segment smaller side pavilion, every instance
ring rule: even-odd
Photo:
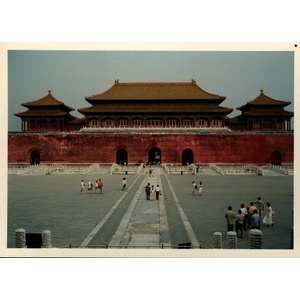
[[[79,130],[82,126],[82,120],[70,115],[70,111],[74,111],[74,108],[66,105],[62,102],[53,97],[50,89],[45,97],[44,97],[34,101],[23,103],[21,105],[29,109],[24,112],[15,113],[14,115],[21,118],[22,122],[21,130],[27,132],[34,131],[66,131]]]
[[[276,100],[264,94],[262,89],[260,95],[253,100],[246,103],[246,104],[236,108],[242,112],[239,116],[232,119],[228,119],[227,122],[228,126],[233,130],[250,131],[291,131],[291,119],[294,115],[294,113],[289,111],[284,110],[284,108],[292,103],[287,101]]]

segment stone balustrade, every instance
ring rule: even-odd
[[[210,164],[209,167],[214,170],[218,173],[222,175],[258,175],[259,171],[259,167],[255,165],[246,165],[238,166],[240,165],[226,166],[219,166],[215,164]]]
[[[118,174],[131,175],[138,174],[142,171],[143,167],[143,164],[137,165],[121,165],[114,163],[111,167],[111,174]]]
[[[275,171],[285,175],[294,175],[294,171],[293,167],[285,167],[277,165],[273,165],[272,164],[268,165],[262,166],[262,169],[274,170]]]
[[[135,134],[143,134],[147,133],[151,134],[155,133],[160,134],[183,134],[181,133],[188,134],[211,133],[232,132],[228,127],[84,127],[79,131],[82,133],[107,133],[122,134],[122,133],[126,134],[130,133]]]
[[[186,165],[187,166],[180,165],[176,165],[168,164],[170,165],[164,164],[163,165],[164,170],[165,168],[166,173],[172,175],[176,174],[183,175],[192,175],[196,174],[196,169],[194,164]]]

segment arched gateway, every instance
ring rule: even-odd
[[[192,150],[190,149],[185,149],[182,153],[182,165],[185,165],[194,163],[194,154]]]
[[[32,151],[30,154],[30,164],[33,165],[40,164],[40,153],[37,151]]]
[[[122,165],[125,163],[126,165],[128,162],[128,155],[126,150],[124,149],[120,149],[117,151],[116,158],[116,163]]]
[[[281,153],[279,151],[275,151],[272,153],[271,160],[271,164],[274,165],[281,165],[282,161]]]
[[[162,161],[161,154],[161,150],[159,149],[160,148],[154,147],[150,149],[148,155],[148,159],[149,163],[154,164],[161,163]]]

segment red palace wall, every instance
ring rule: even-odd
[[[8,163],[22,163],[26,164],[30,163],[31,153],[36,150],[39,154],[41,163],[115,163],[118,149],[123,149],[127,151],[128,159],[128,164],[134,164],[139,161],[148,162],[150,148],[157,147],[161,152],[161,158],[162,162],[171,163],[182,163],[182,152],[186,149],[192,150],[195,163],[205,164],[210,163],[225,163],[234,164],[259,163],[266,164],[272,162],[272,155],[275,151],[280,153],[282,163],[293,163],[294,147],[294,136],[290,133],[267,133],[255,134],[237,133],[215,134],[137,134],[133,135],[129,134],[101,134],[67,133],[48,134],[30,133],[8,133]]]

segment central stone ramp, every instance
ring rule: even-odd
[[[109,244],[109,248],[153,248],[151,249],[166,247],[170,247],[170,239],[164,204],[163,196],[161,194],[158,202],[154,196],[154,200],[146,200],[145,186],[149,183],[155,187],[159,185],[161,189],[160,173],[162,169],[158,168],[154,168],[154,174],[150,177],[146,176],[139,188],[129,208],[125,214],[117,230]]]

